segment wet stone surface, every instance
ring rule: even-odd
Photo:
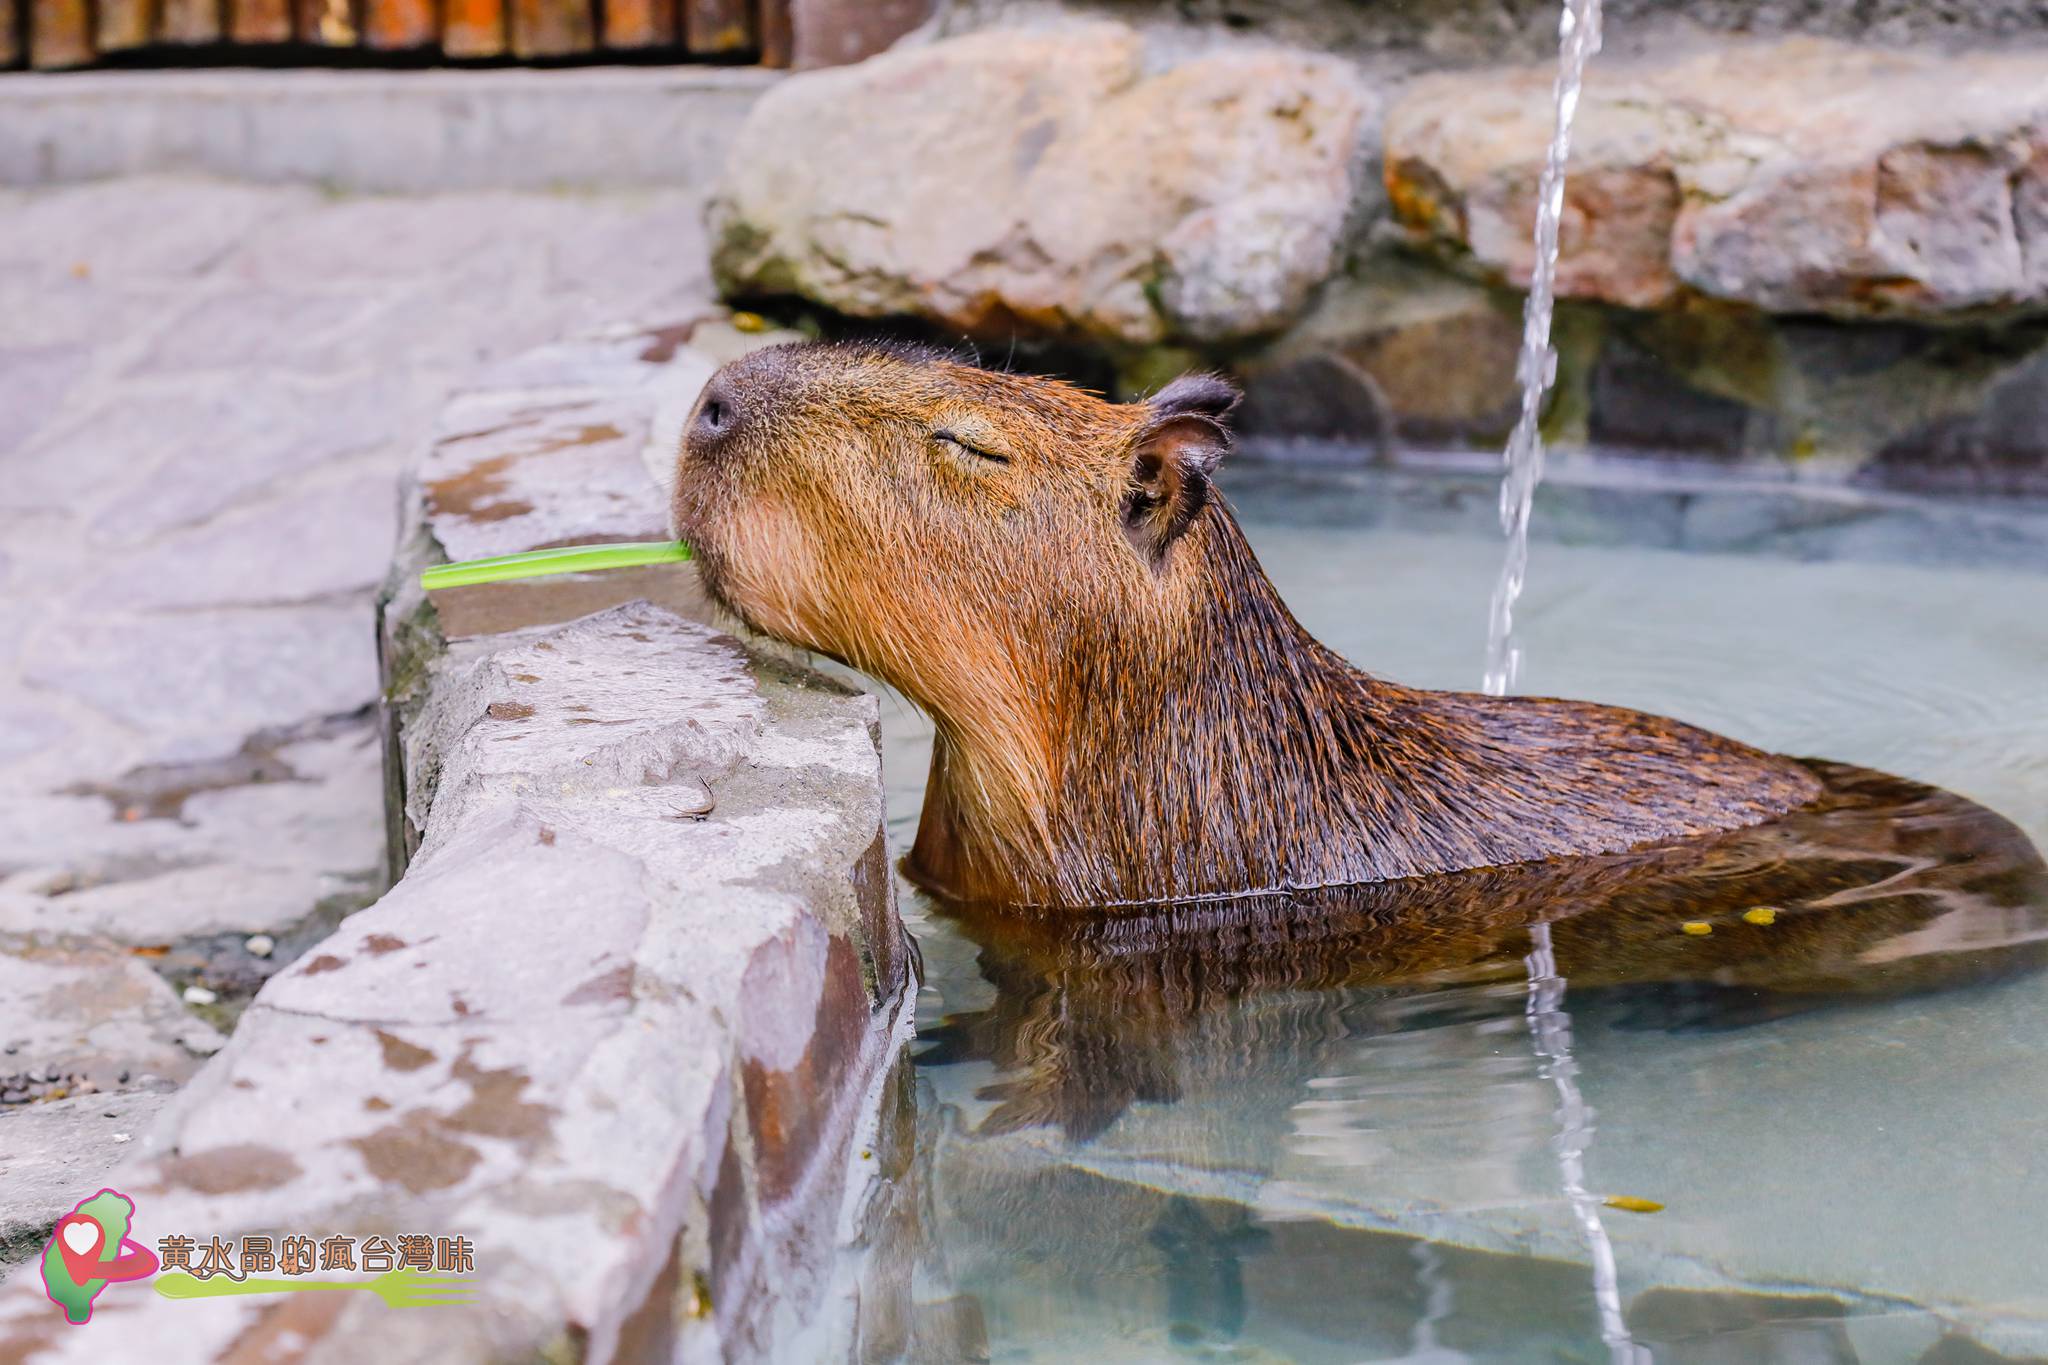
[[[116,1164],[162,1109],[173,1089],[169,1080],[136,1078],[124,1082],[120,1094],[74,1091],[61,1098],[44,1098],[8,1116],[7,1142],[0,1149],[0,1181],[10,1193],[6,1210],[0,1213],[0,1274],[40,1252],[52,1223],[95,1189],[102,1174]]]
[[[525,590],[420,593],[417,571],[432,560],[663,531],[663,452],[720,351],[694,348],[686,325],[615,329],[516,356],[465,381],[444,409],[406,494],[401,550],[381,604],[391,799],[409,866],[382,899],[337,923],[329,910],[260,923],[232,905],[153,914],[165,942],[151,969],[117,948],[115,958],[201,1031],[186,1052],[220,1040],[195,1014],[222,1011],[260,981],[231,1037],[106,1177],[147,1211],[146,1233],[460,1234],[474,1243],[480,1302],[469,1310],[394,1315],[367,1299],[309,1318],[291,1302],[225,1299],[198,1304],[109,1295],[96,1313],[92,1343],[47,1332],[39,1287],[19,1279],[0,1293],[0,1357],[138,1350],[175,1329],[186,1359],[227,1359],[242,1343],[292,1331],[306,1351],[456,1360],[554,1355],[642,1358],[659,1342],[701,1356],[768,1356],[801,1321],[830,1355],[852,1351],[858,1302],[832,1281],[835,1249],[862,1193],[851,1152],[886,1096],[902,1109],[900,1018],[909,959],[884,863],[876,701],[684,616],[702,602],[691,570],[541,581]],[[261,729],[221,756],[137,763],[62,796],[120,830],[206,830],[220,806],[318,790],[317,773],[361,761],[362,724],[345,720]],[[70,884],[48,869],[42,898],[116,897],[128,882]],[[125,923],[120,903],[82,903],[110,928]],[[739,344],[707,324],[707,346]],[[890,1282],[907,1299],[908,1264]]]
[[[91,1142],[51,1171],[47,1198],[13,1171],[43,1146],[44,1118],[91,1085],[95,1102],[161,1104],[161,1091],[188,1079],[262,984],[378,894],[386,875],[373,596],[398,527],[395,479],[431,435],[448,390],[524,349],[612,318],[685,319],[707,310],[698,196],[689,190],[576,196],[494,193],[382,199],[174,179],[137,179],[0,196],[0,433],[0,525],[0,1046],[0,1244],[70,1208],[121,1150]],[[139,1145],[147,1114],[120,1121]],[[63,1179],[82,1187],[58,1204]]]

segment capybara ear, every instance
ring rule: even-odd
[[[1197,372],[1184,375],[1170,382],[1146,400],[1146,405],[1161,415],[1185,413],[1205,416],[1222,423],[1241,401],[1241,391],[1227,378],[1212,372]]]
[[[1139,432],[1133,447],[1130,487],[1123,506],[1124,529],[1135,549],[1157,568],[1171,545],[1193,524],[1210,502],[1212,473],[1230,449],[1230,439],[1226,430],[1211,416],[1188,412],[1176,412],[1156,417]]]

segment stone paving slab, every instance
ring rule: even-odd
[[[488,192],[399,198],[157,177],[0,194],[0,631],[0,973],[20,969],[28,948],[93,953],[147,1038],[225,1027],[260,984],[376,894],[384,876],[381,752],[370,708],[378,693],[374,595],[397,535],[397,476],[428,442],[447,392],[530,348],[620,317],[674,325],[710,311],[697,193],[678,189],[606,194]],[[0,1043],[19,1035],[36,994],[0,993]],[[0,1103],[0,1162],[30,1140],[9,1122],[40,1109]],[[182,1080],[199,1054],[179,1051],[150,1061],[151,1073]],[[0,1181],[0,1227],[38,1216]],[[21,1054],[24,1069],[73,1059],[39,1044]],[[179,998],[189,985],[220,999],[193,1007]],[[0,105],[14,110],[15,77],[0,83]]]
[[[10,935],[0,941],[0,997],[10,1001],[10,1014],[0,1032],[0,1095],[12,1090],[10,1078],[30,1074],[77,1089],[76,1078],[107,1092],[129,1083],[146,1084],[143,1077],[181,1081],[192,1075],[201,1060],[219,1049],[223,1040],[213,1028],[184,1009],[167,984],[131,955],[108,946],[57,942]]]
[[[0,1183],[8,1192],[6,1207],[0,1211],[0,1273],[37,1255],[53,1223],[96,1187],[92,1184],[113,1166],[162,1109],[172,1089],[168,1083],[115,1094],[87,1094],[39,1104],[0,1119]]]
[[[374,661],[362,649],[363,620],[360,606],[322,606],[275,614],[232,611],[155,614],[135,619],[73,622],[66,631],[53,632],[40,656],[31,661],[22,678],[27,688],[72,696],[133,731],[157,737],[147,752],[152,761],[196,761],[232,750],[246,734],[307,717],[339,714],[361,705],[375,689]]]

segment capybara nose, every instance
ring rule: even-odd
[[[702,394],[688,433],[691,446],[707,452],[728,440],[739,425],[740,410],[735,401],[727,376],[722,374],[713,377]]]

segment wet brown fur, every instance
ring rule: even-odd
[[[1824,796],[1781,821],[1628,852],[1269,897],[1243,898],[1077,915],[958,904],[946,912],[975,943],[995,1000],[926,1029],[923,1062],[984,1061],[997,1067],[983,1132],[1051,1124],[1090,1138],[1131,1105],[1271,1083],[1273,1067],[1316,1065],[1321,1046],[1410,1025],[1409,999],[1425,997],[1447,1014],[1483,1007],[1491,985],[1513,986],[1504,1008],[1522,1008],[1536,926],[1545,926],[1555,975],[1569,980],[1576,1004],[1615,995],[1641,1026],[1725,1028],[1823,1007],[1993,982],[2038,969],[2048,957],[2048,869],[2025,835],[2005,819],[1957,795],[1865,769],[1814,762]],[[1271,999],[1260,1009],[1233,1008],[1260,995]]]
[[[677,469],[676,528],[696,547],[709,591],[751,626],[872,673],[931,714],[937,734],[923,820],[906,871],[957,900],[1067,906],[1144,902],[1371,882],[1620,850],[1755,825],[1814,800],[1821,787],[1802,765],[1658,716],[1580,702],[1416,690],[1364,674],[1312,639],[1281,602],[1207,476],[1230,445],[1223,421],[1234,395],[1211,379],[1174,384],[1149,403],[1115,404],[1054,381],[978,369],[935,354],[872,345],[771,347],[725,367],[699,400]]]

